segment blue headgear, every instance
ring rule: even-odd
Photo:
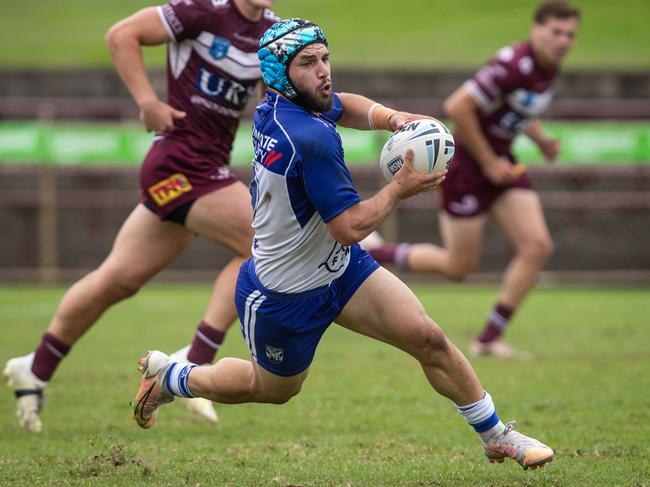
[[[289,98],[294,98],[299,94],[289,78],[288,73],[289,66],[294,57],[303,49],[312,43],[322,43],[327,45],[327,41],[323,32],[319,26],[309,21],[299,18],[291,18],[274,23],[270,28],[266,30],[259,42],[258,58],[265,83]]]

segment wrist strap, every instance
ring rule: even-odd
[[[371,129],[381,129],[390,130],[389,119],[397,111],[386,107],[379,103],[375,103],[368,109],[368,124]]]

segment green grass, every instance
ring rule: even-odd
[[[0,485],[254,485],[277,486],[477,485],[640,486],[650,483],[650,373],[650,339],[648,290],[561,288],[536,290],[519,314],[508,338],[539,357],[532,363],[511,363],[482,359],[473,362],[484,384],[495,399],[503,419],[518,418],[520,429],[556,447],[557,459],[544,470],[523,471],[514,462],[491,466],[483,456],[475,435],[446,400],[432,392],[414,360],[394,349],[334,326],[325,335],[302,393],[284,406],[258,405],[219,406],[220,425],[213,427],[189,421],[180,402],[164,407],[154,430],[140,431],[130,418],[128,402],[138,385],[134,359],[149,347],[172,350],[188,340],[209,296],[209,286],[155,286],[109,311],[76,347],[62,366],[48,393],[44,432],[39,436],[21,431],[14,418],[14,401],[8,388],[0,387]],[[46,325],[64,288],[26,287],[0,287],[0,361],[31,350]],[[429,312],[463,349],[482,322],[496,290],[471,286],[436,287],[419,285],[414,288]],[[221,355],[247,356],[239,332],[233,329]]]
[[[301,16],[315,20],[323,26],[331,43],[334,67],[381,67],[404,68],[459,67],[475,68],[503,45],[527,36],[532,11],[537,0],[438,0],[412,0],[401,2],[390,0],[359,1],[339,0],[277,0],[274,9],[280,16]],[[111,24],[140,8],[159,3],[143,0],[50,0],[46,2],[25,0],[4,2],[0,24],[0,66],[61,67],[109,66],[110,61],[102,39]],[[621,0],[614,3],[603,0],[574,0],[583,12],[583,20],[575,50],[568,59],[567,68],[650,68],[650,30],[646,27],[650,14],[650,3],[646,0]],[[160,66],[164,59],[162,49],[148,49],[147,61],[153,66]]]

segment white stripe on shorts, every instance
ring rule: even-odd
[[[252,356],[256,358],[255,334],[256,314],[257,310],[261,305],[268,297],[261,295],[257,301],[253,305],[251,309],[251,313],[249,323],[249,337],[251,344],[251,350]]]
[[[244,335],[245,340],[250,351],[251,348],[248,333],[248,325],[250,313],[250,307],[252,303],[255,299],[261,295],[260,291],[255,290],[248,296],[245,305],[245,310],[243,323],[242,323]]]

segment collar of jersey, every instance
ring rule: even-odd
[[[271,90],[267,89],[265,90],[267,101],[270,105],[274,105],[277,98],[278,100],[276,107],[280,108],[281,107],[285,109],[291,109],[304,112],[312,115],[312,113],[301,106],[293,102],[289,99]]]

